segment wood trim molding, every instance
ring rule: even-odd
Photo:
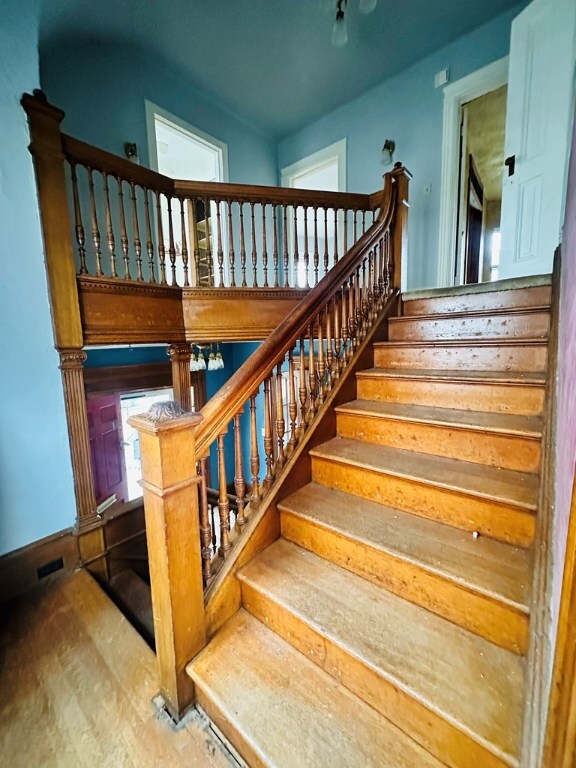
[[[85,391],[88,396],[121,391],[133,391],[163,388],[168,388],[172,386],[171,365],[168,360],[166,363],[157,363],[115,366],[107,366],[83,369]]]

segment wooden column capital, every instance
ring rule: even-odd
[[[188,413],[175,401],[155,404],[147,413],[129,419],[130,425],[138,430],[141,450],[144,500],[157,657],[160,689],[167,709],[174,719],[179,720],[195,698],[193,685],[185,670],[186,665],[204,646],[206,641],[199,518],[198,476],[195,449],[196,428],[203,418],[199,413]]]
[[[87,358],[86,352],[82,349],[59,349],[60,364],[59,366],[60,370],[64,371],[82,369],[83,365]]]
[[[169,345],[167,352],[172,364],[172,375],[174,399],[185,411],[192,411],[191,388],[190,363],[191,353],[191,347],[190,343],[174,343]]]
[[[190,362],[191,352],[191,344],[186,342],[182,342],[180,343],[174,343],[169,345],[167,352],[171,360],[175,360],[186,359]]]

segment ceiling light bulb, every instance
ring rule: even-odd
[[[377,0],[359,0],[359,9],[360,13],[364,14],[368,14],[372,13],[375,9],[377,5]]]
[[[332,46],[337,48],[345,46],[348,39],[347,26],[344,13],[341,9],[338,9],[332,33]]]

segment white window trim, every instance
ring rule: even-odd
[[[336,159],[338,162],[338,192],[346,192],[346,165],[347,139],[344,138],[288,166],[284,167],[281,171],[281,185],[287,187],[294,188],[297,177],[307,174],[320,168],[328,164]]]
[[[195,139],[218,151],[218,158],[220,177],[221,182],[228,182],[229,178],[228,165],[228,145],[220,140],[153,103],[145,99],[146,120],[150,168],[158,172],[158,158],[155,128],[155,118],[157,117],[180,128],[187,133],[193,135]]]
[[[468,102],[507,84],[509,57],[507,56],[449,85],[444,88],[444,101],[440,217],[437,278],[439,287],[454,286],[454,273],[456,246],[456,226],[458,202],[457,198],[458,182],[460,131],[460,112],[463,105]]]

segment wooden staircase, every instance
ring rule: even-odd
[[[534,537],[537,508],[549,317],[550,285],[518,289],[456,292],[404,301],[403,316],[389,320],[389,340],[374,345],[374,367],[357,374],[357,399],[336,408],[337,435],[310,450],[311,481],[278,503],[282,536],[239,572],[242,606],[187,668],[196,686],[197,700],[251,766],[377,766],[381,768],[500,768],[520,765]]]

